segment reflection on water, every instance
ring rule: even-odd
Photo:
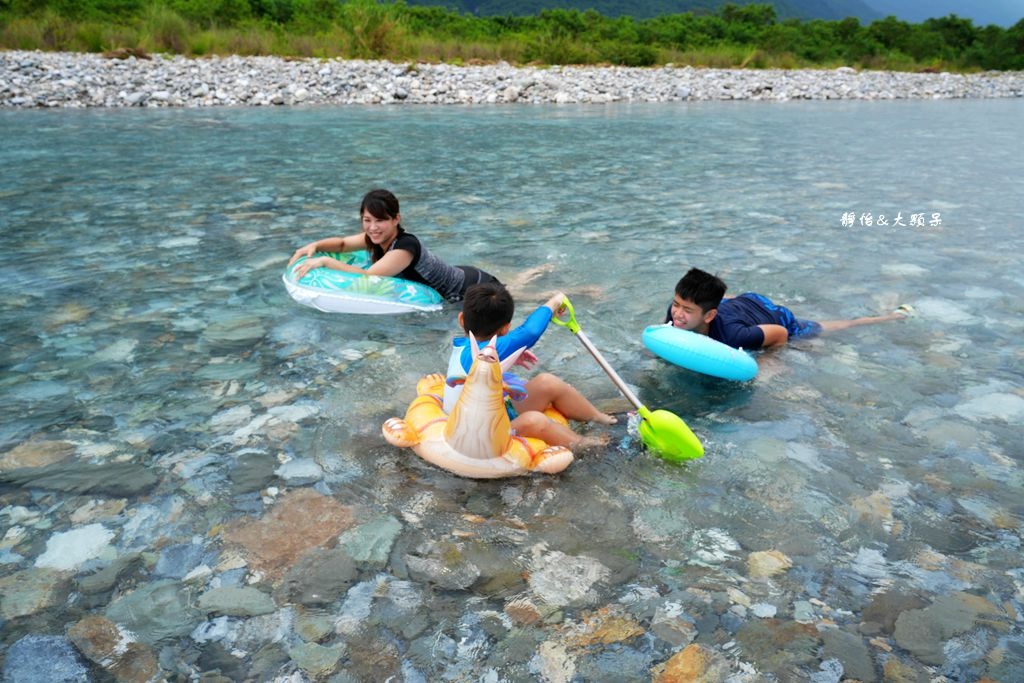
[[[232,680],[648,680],[696,665],[711,680],[1020,680],[1023,676],[1021,527],[1022,315],[1021,238],[1015,181],[1022,173],[1018,101],[536,107],[1,113],[0,356],[0,614],[6,675],[14,680],[220,675]],[[526,266],[548,264],[552,270],[517,292],[520,317],[557,288],[570,293],[585,332],[648,405],[682,415],[706,444],[706,458],[678,467],[651,457],[626,426],[612,427],[610,447],[582,455],[564,475],[489,482],[460,480],[384,443],[379,425],[404,410],[419,376],[443,367],[457,312],[390,318],[325,315],[292,303],[279,280],[293,248],[316,237],[355,230],[359,197],[372,186],[388,186],[402,199],[404,224],[451,261],[476,264],[509,281]],[[640,331],[663,317],[675,281],[690,264],[718,271],[735,291],[758,290],[819,320],[873,314],[909,300],[919,314],[906,322],[860,328],[761,355],[759,379],[739,385],[674,369],[641,349]],[[598,401],[622,407],[622,399],[586,351],[564,330],[552,328],[537,348],[543,370],[557,371]],[[876,221],[899,213],[942,224],[895,228]]]

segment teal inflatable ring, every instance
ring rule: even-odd
[[[729,380],[742,381],[752,380],[756,375],[758,368],[757,362],[751,354],[740,349],[736,349],[702,334],[673,327],[670,323],[648,326],[643,332],[642,339],[644,346],[658,356],[674,364],[693,371]]]
[[[299,281],[295,276],[295,268],[306,259],[302,257],[285,269],[282,279],[289,294],[296,302],[322,311],[334,313],[395,314],[414,312],[429,312],[441,310],[444,300],[437,291],[425,285],[408,280],[392,277],[364,275],[325,268],[317,268],[310,271]],[[369,254],[365,251],[343,253],[319,253],[315,256],[328,256],[364,269],[369,267]]]

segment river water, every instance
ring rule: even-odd
[[[1024,174],[1021,101],[909,101],[582,106],[322,108],[0,113],[0,417],[0,651],[9,680],[106,680],[120,676],[286,681],[647,681],[695,665],[713,680],[1024,680],[1024,562],[1021,551],[1024,292],[1019,180]],[[372,187],[388,187],[402,200],[403,223],[442,258],[485,268],[508,282],[532,266],[544,272],[516,289],[518,321],[556,289],[570,295],[583,330],[647,405],[681,415],[706,445],[706,457],[678,466],[647,454],[630,426],[586,429],[611,435],[610,445],[584,454],[563,474],[484,482],[459,479],[383,442],[380,424],[405,410],[419,375],[443,370],[458,310],[394,317],[329,315],[294,304],[279,279],[291,251],[314,238],[358,231],[358,200]],[[759,291],[813,319],[876,315],[910,302],[918,314],[909,320],[857,328],[762,354],[758,378],[742,384],[694,374],[653,357],[639,342],[644,326],[661,321],[676,281],[690,265],[718,272],[734,292]],[[569,331],[552,327],[536,348],[541,370],[555,371],[609,410],[625,410],[615,387]]]

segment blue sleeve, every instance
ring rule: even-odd
[[[553,311],[545,306],[541,306],[530,315],[523,324],[512,330],[506,335],[499,337],[496,342],[499,358],[503,360],[521,347],[532,348],[544,333],[553,315]],[[467,373],[473,362],[471,347],[467,337],[462,351],[461,364]],[[490,340],[477,340],[481,345]]]

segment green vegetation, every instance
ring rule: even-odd
[[[974,71],[1024,69],[1024,20],[1007,29],[996,26],[979,27],[954,15],[913,24],[889,17],[862,26],[857,19],[803,21],[778,18],[771,4],[726,5],[716,15],[674,14],[639,20],[624,16],[611,18],[593,11],[548,9],[531,16],[474,17],[439,7],[355,0],[0,0],[0,48],[99,52],[120,48],[153,53],[174,53],[194,56],[224,54],[385,59],[400,62],[488,63],[502,60],[517,64],[606,64],[648,66],[668,63],[720,67],[782,68],[851,66],[870,69]]]

